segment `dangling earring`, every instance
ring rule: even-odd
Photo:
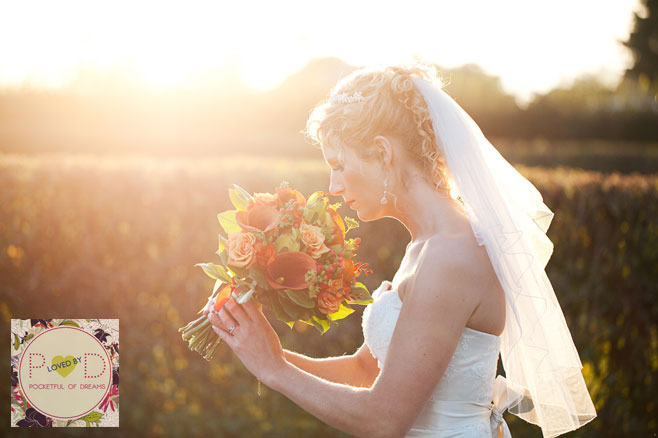
[[[380,200],[380,204],[385,205],[388,203],[387,196],[386,198],[387,193],[388,177],[386,177],[385,181],[384,192],[382,197]]]

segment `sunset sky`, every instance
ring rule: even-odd
[[[283,0],[258,2],[184,1],[57,1],[0,0],[0,87],[26,86],[53,88],[65,86],[81,71],[94,71],[157,89],[174,87],[193,88],[219,77],[240,77],[251,89],[262,90],[274,87],[286,76],[302,68],[312,57],[337,56],[354,65],[408,61],[417,58],[447,67],[476,63],[489,73],[501,77],[504,89],[523,100],[587,73],[598,75],[605,83],[613,85],[631,62],[630,53],[617,41],[626,39],[633,26],[633,11],[641,11],[639,0],[465,1],[303,1]]]

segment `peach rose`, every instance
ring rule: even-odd
[[[316,297],[318,308],[322,313],[329,314],[337,312],[339,310],[342,300],[342,295],[335,295],[330,292],[326,291],[320,291]]]
[[[250,267],[254,260],[256,237],[250,233],[232,233],[228,235],[227,249],[228,264],[238,267]]]
[[[254,204],[248,211],[237,211],[235,218],[237,223],[243,231],[262,231],[267,232],[276,229],[279,223],[279,211],[275,208],[270,206],[258,204]]]
[[[302,222],[300,228],[302,241],[307,247],[307,253],[316,259],[320,257],[323,254],[329,251],[329,249],[324,243],[325,238],[320,227],[315,226]]]
[[[272,207],[277,207],[278,203],[278,197],[276,194],[264,193],[254,193],[252,197],[253,203],[257,205],[264,205]]]

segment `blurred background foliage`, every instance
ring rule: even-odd
[[[10,318],[120,318],[121,331],[121,427],[117,430],[51,430],[48,436],[324,436],[345,436],[266,387],[258,397],[256,381],[224,346],[210,364],[188,350],[177,329],[195,316],[213,285],[194,263],[214,261],[219,227],[215,214],[230,207],[226,188],[234,182],[251,191],[271,191],[284,179],[307,195],[328,186],[328,171],[318,150],[306,144],[300,132],[312,107],[323,99],[336,80],[355,68],[336,58],[315,59],[271,92],[250,93],[238,77],[218,76],[222,89],[150,92],[115,79],[82,74],[69,88],[56,92],[20,89],[0,91],[0,329],[8,333]],[[548,233],[556,248],[546,270],[561,304],[584,366],[583,372],[598,412],[598,419],[565,437],[653,436],[658,431],[655,395],[658,390],[658,112],[658,1],[643,0],[647,13],[636,17],[634,30],[626,44],[635,61],[616,87],[605,86],[592,75],[537,96],[523,107],[501,88],[500,81],[473,64],[444,70],[448,91],[471,114],[502,154],[538,187],[555,216]],[[301,323],[292,329],[270,317],[285,347],[315,357],[350,354],[363,342],[360,309],[324,335]],[[395,273],[410,235],[396,221],[383,219],[350,232],[363,238],[360,257],[376,270],[365,282],[371,289]],[[505,414],[514,437],[541,437],[540,429]],[[38,432],[16,428],[11,435],[30,436]],[[0,374],[9,375],[9,362],[0,360]],[[2,409],[10,412],[8,396]]]
[[[212,283],[194,263],[216,261],[217,212],[230,208],[227,186],[235,182],[250,191],[271,191],[283,178],[307,194],[326,185],[328,173],[320,160],[188,159],[119,159],[100,162],[93,157],[32,157],[5,154],[0,161],[0,279],[0,321],[8,334],[10,319],[48,316],[119,318],[121,326],[121,429],[114,431],[105,428],[103,435],[129,436],[344,436],[338,431],[319,422],[285,398],[263,386],[262,397],[257,397],[257,382],[224,346],[210,364],[188,349],[177,330],[195,315],[212,289]],[[655,298],[658,264],[658,176],[596,172],[573,169],[517,166],[538,188],[556,215],[548,233],[556,248],[547,269],[583,362],[583,372],[600,416],[593,422],[566,437],[645,436],[656,429],[655,394],[658,371],[658,303]],[[361,308],[322,336],[304,323],[292,329],[269,316],[285,347],[316,357],[350,354],[362,343]],[[371,289],[394,275],[409,237],[405,229],[392,219],[363,224],[351,234],[363,238],[360,257],[376,270],[364,281]],[[513,436],[540,437],[540,430],[506,414]],[[94,435],[97,431],[66,431],[66,435]],[[6,360],[0,373],[10,374]],[[21,429],[16,436],[31,434]]]
[[[324,99],[338,79],[356,68],[336,58],[313,59],[301,71],[291,74],[279,87],[257,94],[240,85],[218,81],[216,89],[211,85],[201,90],[172,89],[156,92],[115,81],[111,78],[81,76],[80,82],[94,81],[93,88],[75,84],[59,91],[24,89],[0,90],[0,151],[13,152],[153,153],[175,155],[232,154],[237,143],[242,153],[312,157],[313,151],[303,146],[303,137],[299,135],[312,108]],[[612,142],[658,142],[658,80],[650,80],[647,75],[627,76],[615,89],[604,85],[594,76],[583,77],[568,85],[537,96],[523,107],[501,87],[499,78],[489,75],[474,64],[452,69],[439,68],[447,83],[445,89],[474,118],[488,137],[530,140],[540,138],[550,141],[569,139],[594,139]],[[516,145],[531,151],[532,141]]]

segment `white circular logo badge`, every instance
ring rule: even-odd
[[[93,410],[105,397],[110,390],[112,379],[112,362],[106,350],[97,338],[82,329],[66,326],[60,326],[45,331],[37,335],[24,350],[19,365],[19,380],[22,392],[32,407],[46,416],[62,419],[72,419],[81,417]]]

